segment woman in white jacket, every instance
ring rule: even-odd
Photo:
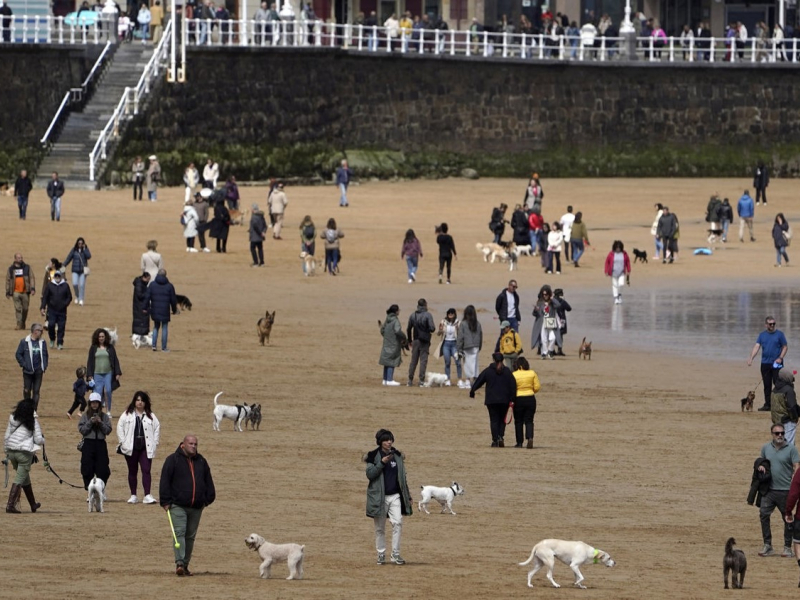
[[[199,251],[194,246],[195,238],[198,232],[199,217],[194,207],[192,205],[194,200],[190,199],[185,204],[181,216],[181,222],[184,226],[184,230],[183,234],[186,239],[187,246],[186,251],[196,253]]]
[[[158,501],[151,495],[151,465],[158,445],[160,441],[160,424],[156,416],[151,409],[151,401],[149,395],[142,391],[137,391],[127,409],[120,417],[117,424],[117,434],[119,441],[119,452],[125,456],[128,468],[128,481],[132,495],[127,502],[133,504],[138,502],[137,492],[138,474],[138,469],[141,465],[142,477],[142,483],[145,495],[143,500],[143,504],[153,504]]]
[[[34,454],[45,441],[37,418],[35,414],[33,400],[26,399],[19,402],[10,417],[4,438],[4,449],[9,461],[16,471],[16,475],[10,491],[6,509],[7,513],[21,513],[17,505],[22,491],[24,491],[31,508],[31,512],[35,512],[41,505],[35,501],[30,478],[30,469],[34,459]]]
[[[656,259],[660,256],[663,249],[663,245],[661,240],[658,235],[658,223],[660,219],[663,214],[663,205],[660,203],[655,203],[654,207],[657,211],[653,222],[651,228],[651,235],[653,235],[655,241]]]

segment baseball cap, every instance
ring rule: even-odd
[[[511,326],[509,321],[507,320],[503,320],[500,325],[501,329],[503,329]]]
[[[89,402],[102,402],[102,397],[99,393],[95,392],[94,392],[89,395]]]

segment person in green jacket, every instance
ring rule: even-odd
[[[366,515],[374,519],[376,548],[378,555],[377,564],[382,565],[386,562],[385,524],[387,515],[392,525],[392,552],[390,558],[395,564],[402,565],[406,563],[400,554],[400,546],[403,515],[412,515],[412,504],[407,482],[403,454],[397,449],[393,447],[394,437],[391,431],[382,428],[375,434],[378,447],[365,455],[366,475],[369,480],[367,492]]]

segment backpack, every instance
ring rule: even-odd
[[[338,236],[336,230],[327,229],[325,233],[325,238],[328,243],[333,244],[336,240]]]
[[[304,227],[303,232],[303,237],[306,239],[313,239],[315,234],[314,228],[312,225],[308,225]]]

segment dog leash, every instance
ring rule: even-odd
[[[513,418],[514,402],[510,402],[507,413],[504,420],[506,425],[510,424]]]
[[[52,467],[49,462],[44,444],[42,447],[43,463],[45,470],[53,474],[58,480],[60,484],[66,484],[73,488],[79,489],[83,489],[83,486],[78,486],[70,483],[62,479]],[[7,464],[6,467],[7,470]]]

